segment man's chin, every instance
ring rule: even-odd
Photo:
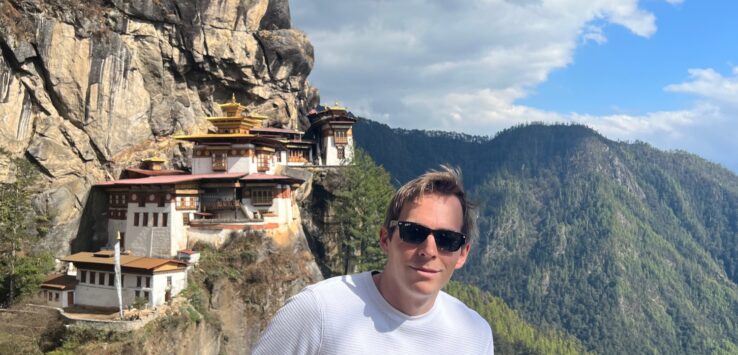
[[[414,282],[411,286],[411,290],[418,295],[426,296],[433,296],[438,293],[441,288],[442,288],[441,283],[437,280],[421,280]]]

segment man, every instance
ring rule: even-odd
[[[380,234],[379,242],[387,258],[384,270],[331,278],[307,287],[289,300],[277,313],[255,347],[253,354],[493,354],[493,343],[491,329],[485,320],[458,300],[441,290],[449,281],[455,269],[462,267],[467,258],[475,231],[475,216],[463,190],[459,172],[444,166],[442,171],[431,171],[406,184],[397,191],[390,204]]]

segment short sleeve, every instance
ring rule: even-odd
[[[288,300],[285,304],[275,315],[254,348],[252,354],[257,355],[290,354],[317,354],[320,349],[322,333],[322,311],[316,295],[307,287],[302,291]]]

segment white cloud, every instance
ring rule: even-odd
[[[603,44],[607,42],[607,39],[603,31],[601,26],[588,25],[584,27],[580,36],[585,43],[589,41],[594,42],[598,44]]]
[[[690,69],[688,72],[691,80],[684,83],[669,85],[664,89],[668,91],[695,94],[707,100],[713,101],[731,107],[738,108],[738,67],[732,68],[732,77],[726,77],[712,69]]]
[[[311,79],[327,101],[339,99],[360,114],[387,117],[387,123],[402,122],[416,128],[421,123],[417,118],[427,116],[422,106],[409,104],[421,97],[451,97],[471,93],[516,91],[519,99],[548,78],[551,72],[571,64],[576,46],[583,41],[606,42],[602,27],[608,24],[622,25],[637,36],[651,36],[656,29],[654,16],[638,7],[638,0],[471,0],[467,1],[423,0],[390,1],[380,0],[347,0],[338,2],[325,0],[299,0],[291,3],[294,25],[307,33],[316,49],[316,64]],[[451,120],[451,112],[443,116]]]
[[[294,25],[306,32],[315,47],[316,65],[310,81],[320,89],[324,102],[340,101],[358,114],[399,127],[448,130],[487,135],[516,124],[535,121],[583,123],[614,139],[647,141],[659,147],[686,149],[738,169],[738,158],[724,158],[716,147],[738,151],[738,141],[732,137],[738,130],[738,123],[728,117],[738,114],[738,67],[727,76],[712,69],[690,69],[688,80],[664,87],[666,91],[698,96],[695,106],[638,115],[618,114],[600,116],[577,112],[552,112],[518,104],[554,71],[572,64],[577,46],[589,42],[605,44],[607,39],[604,29],[611,26],[622,26],[636,36],[649,37],[657,31],[655,16],[638,5],[640,0],[471,0],[467,1],[423,0],[390,1],[386,0],[299,0],[290,2]],[[672,5],[679,5],[683,0],[663,0]]]

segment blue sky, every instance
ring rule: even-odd
[[[462,2],[439,0],[346,0],[339,2],[324,0],[301,0],[291,2],[293,26],[306,32],[315,47],[315,67],[308,80],[321,91],[323,102],[339,101],[357,114],[397,127],[458,131],[489,136],[509,126],[531,121],[584,123],[610,138],[627,141],[642,140],[662,149],[684,149],[738,171],[738,96],[738,20],[738,2],[725,0],[470,0]]]
[[[688,108],[694,97],[668,92],[662,89],[670,84],[687,80],[687,68],[709,67],[726,74],[732,69],[732,60],[738,61],[738,41],[728,39],[730,33],[738,33],[738,22],[727,17],[738,10],[735,2],[726,0],[686,1],[674,7],[665,2],[646,2],[641,5],[656,16],[657,31],[649,38],[636,36],[621,26],[605,25],[606,44],[599,44],[591,42],[578,46],[574,55],[574,62],[568,67],[553,71],[549,80],[538,86],[533,94],[520,103],[558,112],[578,111],[594,114],[628,113],[641,114],[653,111]]]

